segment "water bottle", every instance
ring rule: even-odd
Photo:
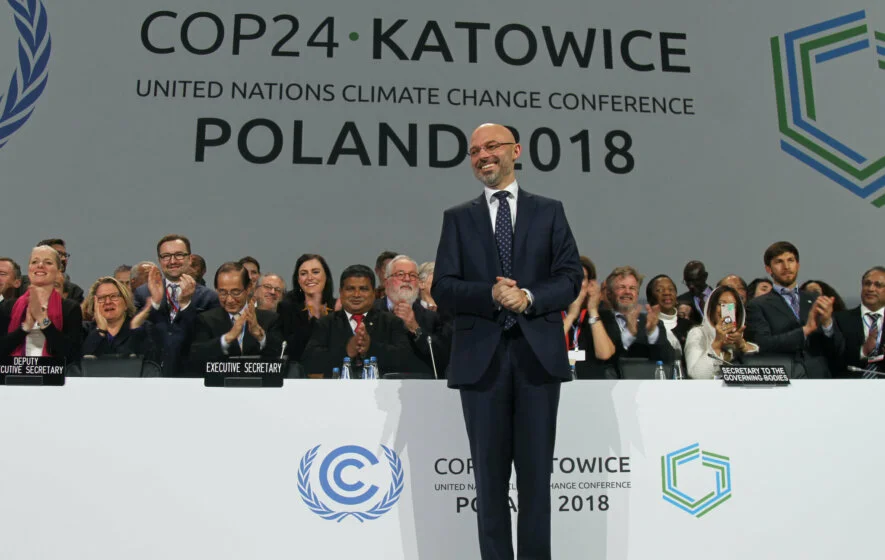
[[[374,377],[374,379],[381,379],[382,376],[378,362],[376,357],[371,357],[370,360]]]
[[[681,361],[677,359],[674,362],[672,368],[672,380],[684,380],[683,372],[681,366]]]
[[[341,374],[340,373],[340,368],[335,367],[332,371],[332,378],[335,379],[340,379]]]
[[[662,361],[657,361],[655,369],[655,379],[660,380],[666,380],[667,378],[665,370]]]
[[[351,379],[351,361],[350,357],[344,357],[343,364],[340,373],[339,379],[347,379],[347,380]]]
[[[368,380],[377,379],[377,357],[371,357],[368,362],[364,367],[363,371],[362,378]]]

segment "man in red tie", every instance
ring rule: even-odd
[[[329,375],[334,367],[340,367],[345,356],[350,357],[355,368],[360,368],[363,361],[376,356],[382,372],[407,372],[413,369],[407,329],[402,320],[390,312],[373,309],[375,298],[375,278],[372,269],[364,265],[351,265],[342,272],[340,280],[340,295],[342,308],[319,319],[303,353],[302,362],[307,373]]]

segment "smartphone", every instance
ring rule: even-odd
[[[721,316],[725,324],[731,324],[735,323],[736,319],[736,312],[735,303],[721,303],[720,308]]]

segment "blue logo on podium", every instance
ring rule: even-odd
[[[391,473],[391,480],[386,493],[379,498],[378,494],[381,490],[378,486],[353,479],[353,472],[380,464],[381,460],[370,451],[361,446],[347,445],[336,448],[327,454],[320,463],[318,471],[320,488],[327,498],[327,502],[323,501],[311,486],[311,473],[321,446],[318,445],[307,451],[301,459],[298,474],[298,489],[302,500],[311,511],[324,519],[340,522],[348,517],[353,517],[362,522],[376,519],[389,511],[398,501],[404,487],[404,476],[402,462],[393,449],[381,445],[383,455]],[[337,506],[344,506],[343,510]],[[330,504],[339,509],[334,509]]]

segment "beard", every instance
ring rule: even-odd
[[[617,311],[625,315],[635,308],[638,302],[628,303],[630,304],[622,303],[616,300],[615,306]]]
[[[513,163],[502,162],[501,159],[496,157],[497,158],[491,158],[479,165],[480,167],[474,167],[474,173],[478,180],[488,187],[492,188],[499,185],[502,177],[510,174],[513,169]],[[481,166],[489,163],[495,163],[498,167],[497,171],[490,174],[482,173]]]
[[[396,291],[387,291],[386,293],[390,300],[395,303],[403,301],[411,305],[417,300],[419,294],[417,288],[412,288],[411,286],[403,284]]]

